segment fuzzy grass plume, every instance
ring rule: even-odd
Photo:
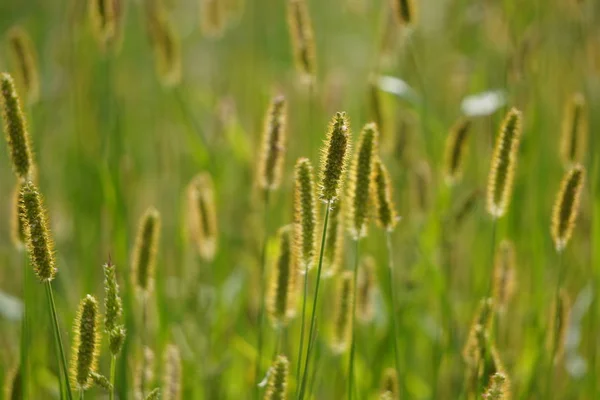
[[[462,177],[463,168],[467,153],[467,145],[471,124],[471,120],[464,118],[460,118],[451,129],[449,134],[446,139],[444,161],[444,174],[446,183],[450,186],[454,185],[459,182]]]
[[[18,87],[22,89],[21,91],[28,104],[35,104],[39,99],[39,75],[36,49],[27,31],[22,26],[15,26],[8,31],[7,38],[10,59],[13,66],[12,70]]]
[[[389,232],[393,231],[398,221],[398,217],[392,197],[391,182],[388,172],[382,161],[378,158],[376,158],[374,167],[373,194],[375,209],[375,219],[379,227]]]
[[[331,203],[336,201],[343,184],[343,178],[345,174],[350,151],[350,146],[351,136],[349,122],[344,112],[338,112],[332,119],[327,135],[324,148],[322,149],[320,175],[319,196],[322,201]]]
[[[158,76],[162,84],[167,87],[177,86],[181,80],[181,49],[180,40],[165,10],[161,6],[159,2],[154,1],[147,4],[146,9],[146,21],[149,37],[154,54],[155,68]]]
[[[199,0],[200,8],[200,24],[202,33],[208,37],[217,38],[222,36],[226,23],[226,11],[222,0]]]
[[[566,174],[563,180],[553,208],[551,230],[552,237],[557,251],[560,252],[565,248],[572,235],[579,211],[580,198],[585,179],[585,170],[583,166],[579,165],[574,165]]]
[[[375,160],[377,156],[378,148],[378,132],[377,127],[373,122],[365,125],[361,132],[356,153],[352,162],[349,177],[347,199],[348,210],[347,215],[349,233],[355,241],[366,236],[369,219],[370,206],[369,199],[374,184],[375,170]]]
[[[258,178],[259,186],[265,190],[275,190],[280,186],[285,151],[287,131],[287,110],[286,101],[284,97],[280,95],[273,98],[265,119],[261,149],[258,170]]]
[[[279,253],[276,261],[271,273],[267,304],[267,309],[272,322],[277,327],[284,327],[295,315],[295,301],[297,274],[298,272],[293,252],[293,228],[290,224],[279,229],[278,235],[279,239]]]
[[[30,141],[25,118],[21,107],[21,103],[14,84],[13,78],[7,73],[0,74],[0,91],[1,89],[0,103],[4,125],[4,130],[14,171],[21,180],[25,180],[30,179],[33,166],[33,161],[30,146]]]
[[[364,256],[361,261],[358,272],[356,295],[357,306],[356,311],[358,320],[364,324],[371,322],[374,316],[374,294],[376,282],[375,273],[375,259],[371,256]]]
[[[588,130],[587,111],[586,102],[584,96],[580,93],[575,93],[569,100],[565,109],[565,115],[563,119],[562,132],[560,147],[560,155],[563,163],[567,168],[577,163],[583,163],[587,149]]]
[[[188,221],[190,225],[190,230],[193,240],[197,246],[198,252],[202,259],[208,262],[213,261],[218,245],[218,229],[214,185],[211,176],[207,172],[203,172],[194,177],[190,184],[188,191]]]
[[[109,340],[109,348],[112,355],[116,356],[120,351],[125,338],[125,327],[122,325],[123,309],[122,301],[119,292],[119,286],[116,277],[116,266],[110,261],[103,266],[104,274],[105,306],[104,327],[105,332],[108,336]]]
[[[507,114],[503,121],[501,129],[494,148],[488,180],[487,195],[487,211],[495,218],[499,218],[503,216],[508,208],[511,197],[518,152],[522,128],[522,113],[513,107]]]
[[[105,50],[114,46],[118,42],[121,31],[120,20],[122,16],[123,8],[122,0],[89,0],[88,7],[88,12],[90,23],[93,33],[101,48]]]
[[[494,280],[492,290],[494,304],[499,312],[505,312],[514,292],[516,278],[515,257],[515,253],[514,244],[509,240],[503,240],[500,244],[495,256],[494,269]]]
[[[287,17],[292,49],[296,67],[302,78],[308,82],[313,81],[316,71],[316,62],[315,41],[314,41],[312,24],[308,10],[306,0],[287,0]]]
[[[264,398],[266,400],[288,400],[288,385],[289,363],[287,357],[283,355],[278,355],[271,368],[266,391]]]
[[[558,294],[557,298],[553,301],[547,334],[547,347],[549,354],[553,354],[554,358],[551,362],[556,365],[562,358],[564,354],[564,349],[571,308],[571,302],[567,292],[563,289],[561,289]]]
[[[71,368],[71,378],[74,386],[80,390],[85,390],[89,388],[92,382],[91,372],[96,372],[96,367],[100,344],[100,333],[98,328],[99,318],[98,305],[96,300],[92,295],[87,295],[80,303],[74,327],[74,335]]]
[[[501,372],[497,372],[491,377],[490,382],[482,397],[485,400],[509,400],[508,384],[508,380],[507,375]]]
[[[336,275],[343,264],[344,256],[344,220],[343,201],[337,201],[331,208],[326,235],[326,239],[323,257],[324,277],[330,277]]]
[[[398,380],[395,368],[385,368],[381,381],[380,397],[378,398],[381,400],[399,400],[399,387]]]
[[[164,359],[163,363],[164,367],[164,371],[162,393],[162,400],[181,400],[182,367],[180,353],[178,347],[172,344],[166,346],[164,354]]]
[[[417,12],[417,8],[415,2],[418,0],[391,0],[393,13],[395,18],[400,24],[405,25],[413,25],[416,21]]]
[[[296,256],[298,260],[300,272],[303,273],[311,269],[315,263],[316,251],[316,236],[317,214],[313,173],[313,169],[310,161],[306,158],[300,158],[297,162],[295,168],[294,211],[294,245],[296,249]]]
[[[352,306],[354,297],[353,276],[352,271],[346,270],[338,277],[338,283],[335,294],[335,301],[332,331],[331,346],[334,352],[340,354],[346,351],[350,344],[352,329]]]
[[[147,294],[152,291],[153,287],[154,271],[156,261],[156,257],[160,233],[160,215],[158,211],[151,207],[145,212],[140,221],[135,246],[133,250],[132,263],[132,281],[135,287],[140,291]]]

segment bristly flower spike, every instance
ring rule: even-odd
[[[39,98],[39,78],[37,58],[35,47],[27,31],[20,26],[15,26],[8,31],[8,42],[9,50],[14,67],[13,69],[15,78],[18,85],[23,90],[22,92],[28,104],[35,104]]]
[[[334,312],[332,332],[332,348],[334,352],[340,354],[346,351],[350,343],[352,328],[352,306],[354,299],[353,275],[352,271],[346,270],[340,275],[336,294],[336,304],[333,311]]]
[[[297,269],[293,252],[293,225],[288,225],[279,229],[278,235],[279,239],[279,253],[276,261],[271,273],[267,304],[268,311],[272,322],[278,328],[286,326],[289,321],[295,316],[295,301]]]
[[[203,260],[209,262],[213,260],[218,246],[218,228],[214,186],[213,181],[209,173],[204,172],[197,175],[190,184],[188,191],[188,206],[190,230],[194,241],[197,247],[199,254]]]
[[[581,194],[585,178],[585,170],[583,166],[579,165],[575,165],[566,174],[562,181],[560,190],[556,199],[553,211],[552,218],[551,232],[555,245],[556,251],[561,252],[565,248],[572,234],[578,214]]]
[[[280,354],[275,360],[271,367],[264,400],[288,400],[288,385],[289,363],[288,358]]]
[[[583,162],[585,158],[585,153],[587,149],[588,127],[586,102],[584,97],[581,93],[577,93],[572,96],[567,104],[562,128],[562,135],[560,147],[560,156],[565,167],[570,167],[574,164]]]
[[[451,129],[446,141],[445,149],[444,168],[445,181],[447,185],[451,186],[459,182],[462,177],[462,172],[466,157],[467,149],[467,145],[471,123],[470,119],[460,118]]]
[[[337,200],[341,189],[348,161],[350,150],[351,134],[348,120],[344,112],[338,112],[332,119],[326,138],[325,145],[322,150],[321,159],[320,175],[319,196],[322,201],[328,203],[332,203]]]
[[[502,124],[501,130],[496,142],[494,150],[488,179],[487,198],[487,209],[493,218],[499,218],[503,216],[508,208],[511,197],[518,152],[522,128],[522,113],[513,107],[507,114]]]
[[[99,317],[97,301],[93,296],[87,295],[81,302],[78,311],[77,316],[75,321],[71,371],[73,385],[81,390],[87,390],[92,382],[91,373],[96,371],[97,356],[99,351],[100,337],[100,333],[98,327],[98,321]]]
[[[312,268],[315,262],[316,250],[316,236],[317,214],[312,166],[309,160],[305,158],[299,158],[295,167],[294,213],[294,243],[297,258],[299,263],[298,267],[301,273],[304,273]]]
[[[285,151],[287,130],[287,110],[285,98],[281,95],[275,97],[272,101],[266,116],[259,162],[258,173],[259,186],[265,190],[276,190],[280,185]]]
[[[287,6],[288,22],[291,40],[292,49],[297,68],[303,80],[309,83],[313,81],[316,69],[316,58],[315,47],[312,24],[308,11],[306,0],[287,0],[288,4]]]
[[[105,315],[104,322],[105,332],[108,336],[109,340],[109,348],[112,355],[116,356],[120,351],[125,338],[125,329],[122,323],[122,318],[123,308],[116,276],[116,266],[110,261],[103,266],[104,274],[105,304]]]
[[[132,278],[134,286],[143,293],[148,294],[153,288],[154,270],[155,264],[160,232],[160,215],[157,210],[153,208],[149,208],[142,217],[139,225],[135,247],[133,251],[132,264]]]
[[[398,215],[397,215],[392,197],[391,182],[388,172],[382,161],[377,157],[375,162],[374,171],[374,181],[373,196],[376,214],[376,221],[379,226],[389,232],[393,231],[399,219]]]

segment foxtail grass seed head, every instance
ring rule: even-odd
[[[508,381],[507,377],[504,373],[498,372],[493,375],[489,385],[482,396],[484,400],[509,400],[509,394],[507,390]]]
[[[413,25],[416,21],[417,8],[415,2],[418,0],[392,0],[392,10],[394,11],[394,15],[399,24],[406,25]]]
[[[559,363],[563,356],[568,324],[569,323],[571,308],[571,302],[567,293],[564,289],[560,289],[557,300],[553,301],[550,317],[547,341],[548,354],[554,354],[554,360],[551,361],[555,364]]]
[[[293,252],[293,225],[288,225],[279,229],[278,235],[279,239],[279,253],[276,261],[271,273],[267,304],[269,315],[273,324],[277,328],[284,327],[295,315],[295,302],[297,267],[294,263],[295,259]]]
[[[393,231],[397,223],[399,218],[396,212],[394,202],[393,203],[391,188],[392,184],[387,170],[382,161],[378,157],[375,162],[374,171],[374,181],[373,196],[376,213],[376,221],[379,226],[389,232]]]
[[[121,13],[120,6],[121,8],[120,0],[89,0],[88,7],[88,13],[92,30],[94,35],[103,51],[104,50],[113,44],[117,38],[119,32],[118,19]]]
[[[343,201],[339,201],[332,205],[331,207],[327,229],[325,245],[323,256],[323,277],[330,277],[336,275],[343,263],[344,255],[344,222]]]
[[[190,230],[193,239],[197,247],[199,254],[203,260],[209,262],[213,260],[218,246],[218,229],[214,185],[211,176],[206,172],[202,172],[195,177],[190,184],[188,191],[188,206]]]
[[[395,368],[385,368],[382,379],[381,384],[380,400],[399,400],[399,387],[398,380]]]
[[[166,87],[173,87],[178,85],[181,80],[181,51],[180,40],[173,26],[164,9],[155,4],[148,6],[146,15],[147,19],[147,27],[154,54],[155,67],[158,76],[162,84]]]
[[[146,396],[144,400],[157,400],[161,399],[161,393],[159,388],[155,388]]]
[[[287,0],[287,16],[293,54],[297,70],[303,81],[310,83],[314,80],[316,70],[316,55],[312,24],[308,10],[306,0]]]
[[[516,277],[515,258],[515,253],[514,244],[509,240],[503,240],[500,244],[495,256],[494,269],[494,278],[492,291],[494,302],[498,311],[503,313],[506,309],[514,293]]]
[[[267,385],[267,388],[264,399],[267,400],[288,400],[288,385],[289,363],[287,357],[283,355],[278,355],[271,367]]]
[[[136,400],[141,400],[148,399],[152,393],[156,393],[154,395],[157,400],[160,396],[160,393],[158,389],[150,390],[150,386],[154,379],[155,360],[154,353],[149,347],[143,347],[141,358],[139,356],[136,361],[136,367],[134,377],[134,396]],[[151,392],[145,398],[143,394]]]
[[[168,344],[165,350],[164,357],[164,372],[162,394],[162,400],[181,400],[181,393],[182,367],[180,353],[178,347],[172,344]]]
[[[311,269],[315,262],[316,250],[316,236],[317,214],[313,173],[313,169],[309,160],[305,158],[299,158],[295,167],[294,213],[294,243],[297,259],[298,259],[300,272],[303,273]]]
[[[160,214],[155,208],[149,208],[144,214],[141,219],[137,234],[136,243],[133,250],[132,265],[132,280],[134,285],[140,292],[149,293],[153,288],[154,270],[156,261],[156,257],[160,233]]]
[[[217,38],[222,36],[226,22],[226,15],[222,0],[200,0],[200,12],[201,30],[204,35],[208,37]]]
[[[275,190],[280,186],[286,144],[287,128],[287,108],[284,96],[276,96],[272,101],[266,116],[259,162],[258,174],[259,186],[265,190]]]
[[[421,215],[426,215],[432,203],[432,182],[431,169],[429,163],[425,160],[420,160],[412,167],[410,183],[410,187],[412,202],[412,206],[415,212]]]
[[[25,119],[21,106],[20,100],[16,90],[13,79],[7,72],[0,74],[0,86],[1,93],[0,100],[4,125],[4,130],[14,171],[21,180],[29,180],[33,165],[32,154],[30,148],[30,141]]]
[[[374,315],[374,306],[375,276],[375,259],[369,255],[362,258],[359,268],[357,280],[357,298],[356,302],[357,306],[356,311],[356,315],[359,321],[364,324],[370,323],[373,319]]]
[[[347,202],[348,208],[348,227],[350,234],[354,240],[359,240],[367,235],[368,220],[370,207],[369,198],[374,184],[375,170],[374,165],[378,149],[378,131],[375,123],[370,123],[365,126],[361,132],[357,150],[352,163],[349,175]]]
[[[353,277],[352,271],[346,270],[340,275],[336,292],[336,303],[334,309],[334,317],[333,321],[331,346],[334,352],[338,354],[344,353],[348,348],[350,342],[352,326],[352,305],[354,296]]]
[[[507,114],[504,120],[494,148],[488,180],[487,197],[487,211],[495,218],[499,218],[503,216],[508,208],[511,197],[518,152],[522,129],[522,113],[513,107]]]
[[[20,203],[21,189],[22,185],[20,181],[17,181],[16,185],[13,191],[11,210],[11,236],[14,246],[19,250],[25,248],[26,240],[25,222],[22,218],[22,214],[20,210]]]
[[[20,205],[21,219],[25,225],[25,231],[27,248],[32,265],[39,280],[43,282],[48,282],[53,280],[57,271],[55,264],[54,244],[50,234],[49,224],[42,198],[37,188],[33,182],[29,181],[23,184],[21,188],[20,199]]]
[[[562,162],[567,168],[574,164],[584,162],[585,156],[587,149],[588,130],[587,109],[585,99],[581,93],[575,93],[569,100],[566,106],[565,115],[563,120],[562,135],[560,146],[560,154]]]
[[[108,263],[103,266],[104,273],[105,307],[104,327],[109,339],[109,348],[112,355],[116,355],[120,352],[125,336],[125,329],[122,324],[122,318],[123,308],[116,276],[116,266],[109,261]]]
[[[574,165],[566,174],[561,184],[561,187],[555,202],[552,215],[551,233],[557,251],[560,252],[565,248],[572,235],[575,224],[579,211],[580,198],[585,178],[585,170],[583,166],[579,165]]]
[[[24,96],[28,104],[35,104],[39,98],[39,78],[37,56],[34,44],[26,30],[20,26],[15,26],[9,30],[7,37],[9,54],[13,67],[13,73],[18,87],[22,89],[21,92]]]
[[[96,371],[97,356],[99,351],[100,337],[100,333],[98,327],[99,318],[98,305],[96,300],[92,295],[87,295],[80,303],[74,327],[74,335],[71,368],[71,376],[73,384],[76,388],[83,390],[87,390],[92,382],[91,373]]]
[[[493,315],[493,303],[491,298],[487,298],[480,301],[468,334],[467,341],[463,350],[463,358],[469,367],[476,367],[479,361],[479,355],[481,352],[481,335],[486,335],[490,327]]]
[[[350,129],[349,122],[344,112],[338,112],[332,119],[327,135],[324,148],[322,150],[321,159],[319,196],[322,201],[331,203],[337,200],[340,191],[343,184],[343,178],[345,174],[350,151],[351,134]]]
[[[105,390],[106,391],[111,391],[113,387],[108,378],[100,374],[93,371],[90,374],[91,381],[92,381],[94,385]]]
[[[445,150],[444,167],[445,182],[448,186],[452,186],[460,181],[462,177],[463,168],[467,153],[467,144],[469,136],[471,121],[465,118],[460,118],[452,128],[446,140]]]

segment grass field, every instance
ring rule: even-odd
[[[2,85],[3,131],[0,159],[0,381],[5,383],[0,399],[147,398],[188,399],[600,399],[600,183],[597,133],[600,129],[600,3],[596,0],[517,1],[415,0],[91,0],[81,1],[5,0],[0,2],[0,68]],[[30,156],[14,157],[20,117],[9,104],[14,86],[29,135]],[[112,284],[105,285],[105,264],[114,266],[122,314]],[[391,200],[399,218],[382,223],[381,205]],[[40,192],[48,223],[42,224],[34,208]],[[60,352],[51,311],[55,311],[64,350]],[[346,168],[341,168],[341,140],[348,140]],[[388,169],[389,193],[379,172],[379,162]],[[506,205],[493,217],[490,203]],[[495,382],[505,394],[486,393]],[[337,198],[327,191],[334,184],[341,186]],[[336,252],[334,234],[344,237]]]

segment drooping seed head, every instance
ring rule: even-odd
[[[287,16],[292,50],[296,65],[297,70],[302,79],[309,83],[313,81],[316,70],[316,55],[312,24],[305,0],[287,0]]]
[[[503,240],[500,244],[495,256],[494,269],[494,278],[492,290],[494,302],[499,312],[504,312],[510,301],[514,292],[516,279],[515,256],[514,244],[509,240]]]
[[[550,354],[554,354],[554,359],[551,361],[555,364],[559,363],[563,356],[568,324],[569,323],[571,308],[571,302],[567,292],[563,289],[561,289],[557,299],[553,301],[547,333],[547,348]]]
[[[585,168],[579,164],[572,167],[566,174],[562,181],[560,190],[557,196],[553,209],[551,229],[552,237],[554,241],[556,250],[560,252],[565,248],[572,235],[578,214],[581,194],[585,179]]]
[[[2,109],[2,115],[4,123],[4,130],[14,171],[21,180],[29,180],[33,164],[32,154],[30,148],[30,141],[25,119],[24,115],[21,108],[21,104],[12,77],[7,73],[0,74],[0,88],[1,92],[0,101]]]
[[[384,371],[381,382],[380,400],[399,400],[399,389],[398,380],[395,368],[386,368]]]
[[[182,371],[181,356],[178,347],[172,344],[168,344],[165,350],[164,357],[164,370],[162,394],[162,400],[181,400],[181,389]]]
[[[132,265],[132,281],[135,287],[140,291],[146,294],[153,290],[154,271],[160,232],[160,215],[157,210],[153,208],[149,208],[144,214],[141,219],[137,234],[136,243],[133,250]]]
[[[293,253],[293,225],[288,225],[279,229],[278,233],[279,241],[279,253],[270,277],[270,284],[267,301],[267,308],[273,325],[277,328],[284,327],[295,315],[295,306],[296,278],[298,271]]]
[[[48,282],[54,279],[57,270],[55,265],[54,244],[50,233],[48,220],[41,195],[33,182],[29,181],[22,184],[20,195],[20,217],[25,226],[25,233],[27,248],[31,263],[39,280],[43,282]]]
[[[462,177],[463,167],[466,158],[467,148],[467,144],[469,136],[471,121],[465,118],[461,118],[455,123],[446,139],[445,151],[444,168],[445,181],[448,186],[452,186],[460,181]]]
[[[11,209],[11,238],[14,245],[18,250],[25,248],[26,240],[25,223],[21,217],[20,204],[20,195],[22,183],[18,180],[13,191]]]
[[[352,331],[352,305],[354,297],[353,276],[352,271],[346,270],[340,275],[336,292],[336,303],[334,309],[334,315],[332,333],[331,347],[335,353],[340,354],[346,351],[349,345]]]
[[[209,262],[213,260],[218,246],[218,229],[214,185],[211,177],[207,172],[202,172],[195,177],[191,182],[188,188],[188,216],[189,228],[200,255],[205,261]]]
[[[71,368],[71,378],[74,386],[79,389],[86,390],[92,382],[91,373],[96,371],[96,366],[100,343],[100,333],[98,328],[99,318],[98,305],[96,300],[92,295],[87,295],[80,303],[74,327],[74,335]]]
[[[374,181],[373,196],[376,213],[376,221],[379,226],[389,232],[393,231],[398,221],[398,217],[396,212],[394,203],[392,197],[391,186],[391,181],[387,170],[382,161],[378,157],[375,162],[374,171]]]
[[[289,363],[287,357],[283,355],[279,355],[275,360],[271,367],[264,400],[288,400],[288,385]]]
[[[37,58],[37,53],[34,45],[29,35],[25,29],[20,26],[15,26],[9,30],[7,35],[9,55],[13,66],[12,70],[18,87],[22,89],[21,91],[28,104],[35,104],[39,98],[39,78]]]
[[[406,25],[411,25],[416,22],[417,10],[415,0],[392,0],[392,8],[394,12],[394,15],[399,24]]]
[[[287,110],[285,98],[282,96],[277,96],[272,101],[266,116],[259,162],[258,173],[259,186],[265,190],[276,190],[280,184],[285,151],[287,128]]]
[[[181,80],[181,51],[180,40],[173,26],[164,9],[158,6],[159,2],[148,2],[149,6],[147,7],[146,18],[147,27],[151,44],[153,49],[156,72],[162,84],[166,87],[170,87],[177,86]]]
[[[321,159],[319,195],[321,200],[325,202],[333,202],[337,200],[342,186],[350,151],[350,146],[351,134],[348,120],[344,112],[338,112],[333,118],[328,131],[324,147],[322,150]]]
[[[106,391],[111,391],[113,387],[108,378],[96,372],[92,371],[90,375],[91,380],[94,385],[105,390]]]
[[[326,235],[326,240],[323,255],[323,273],[322,277],[327,278],[336,275],[343,262],[344,256],[344,217],[343,206],[344,202],[339,200],[331,206]]]
[[[301,273],[308,271],[314,265],[316,253],[316,236],[317,214],[312,166],[309,160],[305,158],[299,158],[295,167],[294,213],[294,243],[297,258],[299,263],[298,267]]]
[[[574,164],[583,162],[585,158],[585,153],[587,149],[588,130],[587,109],[585,99],[581,93],[576,93],[570,99],[566,106],[565,115],[563,119],[561,143],[560,144],[560,153],[561,159],[565,167],[570,167]]]
[[[223,1],[217,0],[200,0],[200,13],[201,31],[206,37],[217,38],[222,36],[226,23],[226,16]]]
[[[374,316],[374,308],[375,274],[375,260],[370,256],[366,256],[362,258],[358,271],[356,299],[356,315],[359,321],[366,324],[372,321]]]
[[[122,325],[122,316],[123,308],[116,276],[116,266],[109,261],[103,266],[104,274],[105,306],[104,329],[109,339],[109,348],[113,356],[119,353],[125,337],[125,330]]]
[[[375,170],[375,160],[377,156],[378,146],[378,131],[375,123],[368,123],[363,129],[360,135],[357,151],[352,162],[349,176],[347,201],[348,209],[347,217],[349,231],[354,240],[358,240],[366,236],[367,232],[369,212],[370,207],[369,200],[370,195],[374,186]]]
[[[487,198],[487,211],[495,218],[499,218],[504,215],[509,205],[511,197],[515,171],[522,128],[522,113],[513,107],[508,113],[503,121],[500,133],[496,141],[494,150],[488,179]]]
[[[509,394],[507,390],[508,383],[508,379],[506,375],[502,371],[494,374],[491,378],[490,383],[482,397],[485,400],[509,400]]]

